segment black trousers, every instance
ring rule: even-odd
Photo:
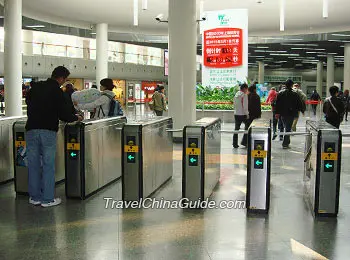
[[[277,127],[278,119],[276,119],[275,115],[276,117],[276,113],[277,112],[273,111],[273,121],[272,119],[273,123],[273,134],[276,134],[277,130]]]
[[[235,115],[235,130],[240,130],[241,124],[244,123],[245,125],[245,130],[248,130],[249,126],[249,119],[248,121],[247,116],[241,115]],[[238,146],[238,134],[234,134],[233,137],[233,146]],[[248,135],[244,134],[241,144],[245,146],[247,145],[247,136]]]
[[[315,116],[316,114],[317,108],[317,104],[313,104],[312,107],[314,114]]]

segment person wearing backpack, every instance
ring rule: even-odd
[[[123,115],[123,112],[121,106],[118,101],[115,100],[115,93],[112,91],[114,87],[113,80],[109,78],[105,78],[100,81],[101,96],[93,102],[84,104],[80,104],[74,103],[78,110],[95,110],[93,118],[95,119],[108,117],[113,116],[119,116]]]
[[[153,96],[152,97],[153,105],[153,109],[157,116],[161,116],[163,115],[163,111],[167,111],[166,100],[164,93],[164,86],[162,85],[158,85],[156,90]]]
[[[329,90],[331,97],[326,98],[324,103],[323,110],[324,113],[326,118],[326,122],[339,129],[341,123],[343,119],[343,116],[345,111],[343,102],[338,97],[339,92],[339,88],[336,86],[332,86]]]

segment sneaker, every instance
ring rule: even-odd
[[[283,147],[282,145],[283,149],[289,149],[290,148],[289,145],[283,145]]]
[[[236,149],[240,147],[237,145],[233,145],[233,149],[234,148]]]
[[[36,206],[41,204],[41,201],[36,201],[31,198],[29,198],[29,203]]]
[[[278,135],[274,134],[272,140],[275,140],[277,136]]]
[[[61,200],[60,198],[56,198],[51,202],[45,203],[41,203],[41,206],[44,207],[49,207],[56,206],[60,204],[61,204]]]

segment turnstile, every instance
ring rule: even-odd
[[[0,183],[6,183],[13,180],[14,176],[13,159],[13,133],[12,129],[14,122],[25,119],[25,117],[4,117],[0,119],[0,147],[1,151],[0,156]]]
[[[123,115],[122,117],[114,117],[97,120],[87,120],[82,122],[78,122],[66,125],[65,130],[65,148],[64,155],[65,159],[66,195],[69,198],[73,198],[84,199],[92,195],[118,179],[121,175],[121,157],[122,129],[127,120]]]
[[[248,140],[247,163],[247,183],[246,204],[248,213],[268,213],[270,204],[270,186],[271,164],[271,122],[263,119],[254,120],[248,131]]]
[[[221,120],[218,118],[203,118],[193,123],[195,124],[185,126],[183,132],[183,157],[182,162],[183,166],[182,185],[182,198],[187,200],[188,203],[196,205],[196,201],[203,201],[211,195],[220,178],[220,165],[221,135],[219,131],[221,130]]]
[[[314,121],[306,121],[306,130],[308,134],[306,137],[305,146],[304,169],[304,184],[307,202],[311,206],[313,214],[316,216],[329,216],[336,217],[338,213],[339,205],[340,173],[341,171],[341,163],[342,135],[340,130],[323,121],[318,122]]]
[[[122,199],[126,201],[136,201],[149,196],[157,190],[166,182],[173,177],[173,149],[172,134],[166,130],[172,129],[172,119],[168,117],[155,117],[147,119],[136,121],[126,124],[123,129],[122,178]]]
[[[26,131],[25,129],[26,121],[21,120],[14,123],[13,128],[13,152],[14,162],[12,167],[14,167],[15,191],[19,194],[28,194],[28,173],[26,153]],[[59,129],[57,133],[56,159],[55,164],[55,180],[56,184],[63,182],[65,177],[64,174],[65,171],[64,166],[64,129],[65,123],[61,122],[59,125]]]

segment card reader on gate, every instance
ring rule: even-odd
[[[335,162],[338,158],[337,159],[337,154],[335,150],[335,148],[336,144],[333,142],[325,142],[324,147],[324,155],[322,156],[324,160],[324,172],[334,172]]]
[[[264,159],[266,156],[266,152],[264,149],[265,141],[263,140],[255,140],[254,143],[254,169],[264,169]]]
[[[187,147],[189,147],[186,149],[189,156],[188,161],[189,159],[189,166],[198,166],[198,153],[199,155],[198,149],[199,151],[198,144],[198,138],[188,138],[188,143]]]

